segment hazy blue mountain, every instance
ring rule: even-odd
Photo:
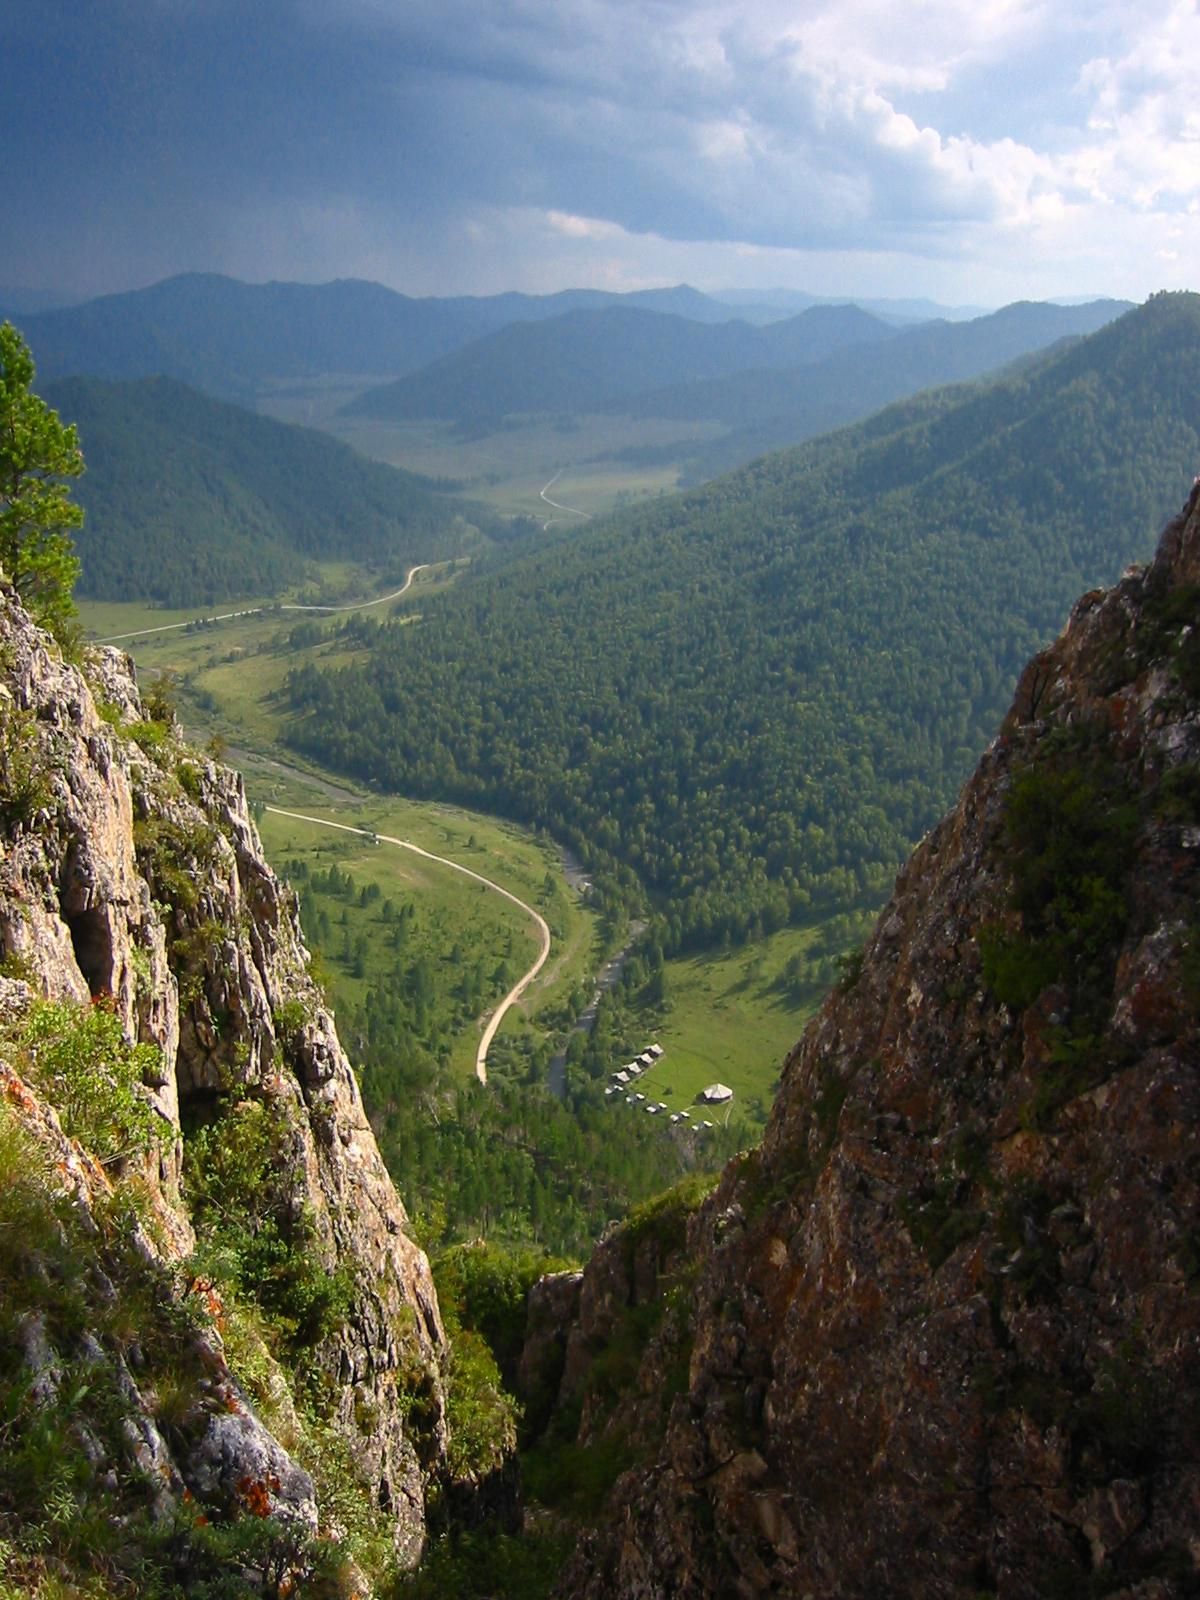
[[[0,321],[7,320],[80,304],[85,297],[28,286],[2,285],[0,289]],[[727,314],[737,314],[730,307]]]
[[[478,546],[478,523],[494,521],[489,514],[435,494],[410,474],[365,459],[328,435],[274,421],[201,394],[172,379],[156,378],[120,382],[72,377],[46,386],[43,394],[65,419],[78,425],[87,468],[75,492],[87,515],[77,543],[83,566],[79,592],[104,599],[144,598],[178,606],[209,604],[232,596],[272,593],[296,581],[309,558],[352,559],[402,574],[405,565]]]
[[[344,408],[345,413],[391,418],[438,418],[473,424],[500,420],[505,414],[623,409],[626,398],[657,387],[668,373],[681,380],[728,375],[747,368],[799,367],[854,345],[871,345],[892,339],[895,330],[855,306],[813,308],[796,317],[759,329],[739,320],[711,325],[641,309],[611,306],[600,310],[577,310],[541,323],[512,323],[416,373],[363,394]]]
[[[814,305],[842,304],[844,297],[822,296],[785,288],[763,290],[737,289],[713,291],[712,299],[733,308],[752,321],[756,315],[772,318],[793,315]],[[933,320],[966,320],[988,315],[989,307],[969,305],[947,306],[925,298],[874,298],[854,297],[854,303],[884,319],[904,324]]]
[[[639,304],[703,321],[729,321],[737,313],[684,286],[623,296],[585,289],[548,296],[506,294],[489,297],[411,298],[374,283],[348,279],[320,285],[289,283],[249,284],[215,274],[185,274],[139,290],[102,297],[77,306],[21,315],[21,327],[32,348],[42,380],[74,374],[119,378],[171,375],[217,395],[250,402],[265,381],[331,374],[395,376],[416,369],[488,332],[514,321],[536,321],[576,309]]]

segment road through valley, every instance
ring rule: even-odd
[[[551,939],[548,925],[540,913],[503,886],[475,871],[447,858],[439,856],[415,844],[392,836],[302,813],[268,805],[265,809],[272,814],[378,840],[382,843],[389,844],[450,868],[498,893],[521,909],[536,924],[540,939],[539,953],[534,963],[496,1006],[486,1024],[476,1053],[475,1072],[481,1083],[487,1083],[487,1054],[505,1014],[520,998],[542,969],[550,953]]]

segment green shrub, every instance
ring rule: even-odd
[[[445,1375],[446,1413],[448,1426],[447,1465],[453,1477],[482,1477],[502,1466],[515,1449],[519,1404],[504,1390],[496,1361],[482,1336],[462,1327],[450,1330],[451,1352]]]
[[[319,1253],[311,1211],[296,1206],[291,1177],[293,1162],[291,1131],[285,1110],[263,1101],[244,1101],[222,1107],[216,1120],[190,1133],[185,1141],[184,1185],[201,1240],[200,1259],[207,1270],[259,1304],[284,1350],[292,1357],[322,1342],[343,1323],[354,1294],[353,1274],[345,1264],[330,1272]]]
[[[175,771],[176,777],[185,793],[194,800],[199,800],[202,792],[201,773],[200,768],[192,761],[183,758],[176,766]]]
[[[176,700],[178,685],[175,674],[169,670],[164,670],[157,675],[143,696],[143,705],[149,719],[159,723],[169,725],[174,722],[176,714]]]
[[[583,1445],[555,1433],[532,1448],[522,1457],[522,1480],[529,1498],[538,1504],[572,1517],[588,1519],[598,1515],[618,1478],[635,1463],[636,1456],[627,1439],[616,1435],[607,1435]]]
[[[131,740],[146,754],[157,759],[172,742],[172,729],[168,724],[151,719],[142,719],[127,724],[124,731]]]
[[[272,1023],[277,1039],[286,1044],[294,1043],[303,1029],[312,1019],[311,1009],[299,997],[293,997],[279,1003],[272,1011]]]
[[[1055,954],[1040,941],[993,926],[980,930],[979,943],[984,980],[1001,1003],[1015,1010],[1025,1010],[1056,978],[1061,970]]]
[[[395,1591],[395,1600],[493,1600],[549,1600],[561,1570],[575,1542],[573,1536],[559,1528],[529,1529],[518,1538],[489,1530],[444,1537],[430,1545],[418,1570],[401,1579]]]
[[[940,1174],[927,1192],[913,1196],[902,1196],[898,1203],[898,1211],[914,1243],[923,1253],[934,1271],[962,1244],[978,1236],[986,1220],[986,1211],[966,1204],[961,1182],[951,1174]]]
[[[55,764],[46,747],[45,738],[33,711],[17,708],[6,702],[0,709],[0,818],[7,827],[30,825],[36,816],[52,804],[54,795],[53,780]]]
[[[660,1261],[685,1246],[687,1221],[717,1185],[720,1173],[691,1173],[668,1190],[632,1208],[619,1231],[630,1262],[639,1243],[649,1237],[657,1242]]]
[[[346,1437],[333,1427],[306,1417],[293,1451],[296,1461],[312,1475],[322,1528],[337,1528],[338,1545],[378,1587],[382,1584],[394,1582],[398,1574],[393,1538],[394,1521],[376,1502],[363,1478]]]
[[[984,978],[1002,1003],[1024,1010],[1049,984],[1063,984],[1070,995],[1072,1033],[1087,1034],[1100,1022],[1111,991],[1115,960],[1130,915],[1125,887],[1139,820],[1127,777],[1104,744],[1083,734],[1071,734],[1065,743],[1047,741],[1033,762],[1014,778],[1005,809],[1004,854],[1012,876],[1011,906],[1020,916],[1020,931],[993,926],[982,929],[979,938]]]
[[[1191,762],[1178,765],[1167,770],[1160,779],[1154,798],[1154,813],[1163,821],[1181,824],[1193,824],[1200,820],[1200,763]]]
[[[57,1243],[59,1232],[49,1159],[25,1132],[4,1103],[0,1101],[0,1284],[3,1288],[0,1305],[10,1313],[16,1304],[25,1304],[21,1283],[29,1258]]]
[[[836,986],[838,994],[845,995],[851,992],[860,980],[865,965],[865,946],[860,946],[837,957],[836,964],[839,975]]]
[[[179,980],[181,1005],[186,1008],[200,996],[210,960],[228,937],[226,925],[209,917],[189,929],[186,933],[173,941],[171,946],[172,966]]]
[[[189,825],[166,818],[144,818],[134,822],[134,842],[139,868],[149,881],[154,898],[186,911],[194,909],[199,899],[199,886],[209,878],[218,853],[220,832],[210,824],[202,821]]]
[[[525,1336],[527,1298],[532,1285],[544,1275],[573,1267],[573,1262],[552,1258],[531,1249],[510,1249],[490,1243],[479,1242],[451,1247],[440,1255],[433,1266],[442,1312],[451,1306],[458,1323],[484,1336],[507,1383],[513,1384]]]
[[[154,1045],[127,1043],[112,1005],[100,1000],[87,1007],[67,1002],[35,1002],[17,1038],[30,1079],[56,1108],[65,1131],[105,1163],[143,1153],[162,1138],[165,1126],[142,1091],[144,1075],[161,1071],[161,1054]]]
[[[90,1223],[62,1190],[47,1154],[6,1105],[0,1104],[0,1600],[263,1600],[323,1582],[342,1558],[336,1550],[269,1519],[253,1517],[211,1527],[193,1502],[164,1522],[155,1521],[144,1478],[125,1467],[130,1403],[109,1353],[138,1348],[140,1390],[158,1398],[158,1420],[170,1433],[190,1424],[204,1371],[196,1346],[198,1318],[191,1301],[180,1299],[168,1274],[131,1247],[132,1198],[118,1190],[110,1205],[95,1207]],[[20,1353],[20,1325],[35,1314],[54,1359],[52,1383],[38,1393]],[[98,1448],[115,1470],[101,1474],[93,1457]]]

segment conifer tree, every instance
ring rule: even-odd
[[[62,480],[79,476],[85,468],[74,426],[64,426],[57,414],[31,389],[36,370],[28,346],[15,328],[7,322],[0,326],[0,566],[34,619],[63,640],[75,611],[71,593],[80,569],[70,532],[83,522],[83,510],[71,500],[69,486]]]

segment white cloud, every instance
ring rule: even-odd
[[[551,230],[572,239],[598,240],[619,237],[622,231],[618,225],[608,221],[551,210],[545,214],[545,221]]]
[[[1193,0],[1174,0],[1152,24],[1140,30],[1123,55],[1098,57],[1086,63],[1079,80],[1080,92],[1090,100],[1086,135],[1066,167],[1072,179],[1098,204],[1128,207],[1137,212],[1179,208],[1200,195],[1200,113],[1194,101],[1195,63],[1200,52],[1200,15]]]

